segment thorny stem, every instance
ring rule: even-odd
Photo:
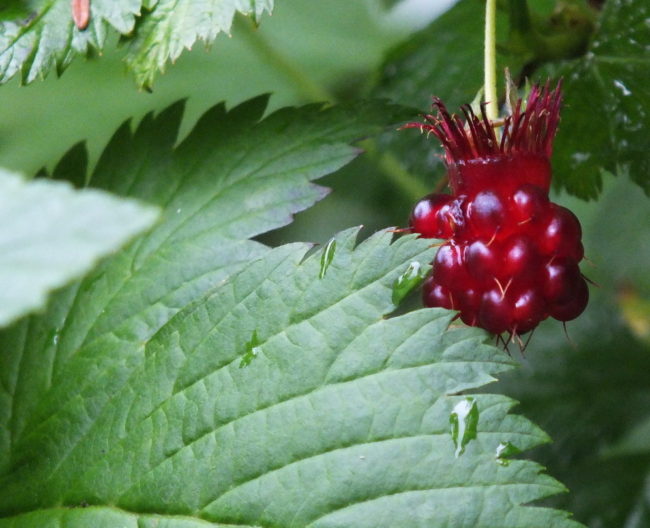
[[[496,0],[486,0],[485,29],[484,62],[484,89],[486,105],[486,113],[489,120],[496,120],[498,117],[498,103],[497,92],[496,69]]]

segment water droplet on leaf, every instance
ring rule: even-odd
[[[407,295],[423,281],[425,274],[420,263],[415,261],[410,263],[405,272],[398,277],[393,284],[392,299],[393,304],[397,306]]]
[[[452,439],[456,447],[455,456],[458,457],[463,454],[466,446],[471,440],[476,438],[479,415],[478,407],[474,398],[469,397],[462,400],[455,405],[450,415],[451,433]]]
[[[319,279],[323,279],[325,275],[328,268],[333,260],[336,248],[336,241],[332,238],[325,247],[322,253],[321,258],[320,266]]]

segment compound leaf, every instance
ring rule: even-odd
[[[176,59],[185,48],[190,48],[198,38],[209,43],[221,32],[229,32],[234,17],[237,12],[253,16],[257,21],[265,11],[271,13],[274,0],[212,0],[205,2],[193,2],[189,0],[91,0],[90,5],[90,16],[87,27],[79,28],[74,23],[70,0],[39,0],[28,3],[14,2],[5,11],[0,10],[0,84],[20,73],[23,82],[28,83],[44,76],[54,67],[61,72],[68,66],[76,54],[88,54],[105,46],[110,29],[115,30],[130,42],[125,60],[134,72],[139,86],[150,87],[157,71],[164,69],[167,61]]]

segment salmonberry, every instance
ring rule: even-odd
[[[577,265],[583,258],[580,223],[573,213],[549,200],[551,173],[550,159],[553,139],[558,125],[561,99],[560,87],[553,89],[533,87],[525,104],[520,99],[511,114],[505,118],[500,138],[483,112],[479,118],[468,105],[462,108],[466,120],[450,115],[440,99],[433,99],[437,115],[425,115],[425,123],[410,123],[404,128],[419,128],[435,135],[443,144],[451,194],[430,194],[417,203],[410,217],[410,230],[426,238],[446,239],[434,259],[432,273],[424,283],[424,305],[458,310],[461,319],[468,325],[479,326],[493,333],[523,334],[533,329],[548,316],[567,322],[584,312],[589,296],[587,284]]]

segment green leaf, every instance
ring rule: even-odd
[[[131,238],[152,225],[157,216],[157,211],[131,200],[120,200],[106,193],[92,190],[74,191],[69,184],[53,182],[40,179],[29,182],[14,174],[0,169],[0,248],[0,326],[4,326],[27,313],[43,307],[51,291],[64,285],[91,269],[99,259],[116,250]]]
[[[468,438],[464,452],[457,457],[449,421],[455,407],[468,397],[458,394],[486,384],[513,364],[503,352],[482,342],[485,334],[475,329],[449,327],[453,313],[428,308],[390,319],[393,283],[411,261],[430,262],[434,251],[427,242],[407,235],[391,243],[391,234],[381,231],[355,248],[356,229],[337,235],[337,252],[324,278],[318,280],[321,254],[305,256],[308,246],[296,244],[276,248],[191,303],[146,340],[129,340],[112,332],[81,346],[64,359],[54,352],[59,368],[47,390],[22,387],[21,396],[38,400],[28,417],[20,416],[0,480],[0,528],[53,524],[67,528],[80,522],[95,526],[111,517],[131,526],[161,523],[171,528],[206,525],[343,527],[446,526],[468,518],[475,527],[579,527],[560,511],[522,505],[564,490],[559,483],[540,473],[540,465],[514,459],[507,467],[496,461],[496,449],[506,440],[525,450],[548,440],[545,434],[525,419],[507,413],[515,402],[499,395],[475,394],[475,438]],[[238,366],[254,332],[259,337],[258,355],[245,369]],[[9,364],[11,372],[21,353],[13,348]],[[60,507],[93,506],[71,514]],[[12,376],[8,375],[3,386],[12,387]]]
[[[313,204],[328,192],[310,182],[342,166],[358,154],[358,150],[347,143],[376,131],[399,116],[401,108],[375,101],[323,110],[318,105],[279,111],[260,122],[268,97],[258,97],[227,112],[221,104],[205,114],[182,143],[174,148],[184,105],[177,103],[156,117],[148,115],[133,133],[127,123],[117,131],[89,179],[92,186],[163,207],[162,223],[94,271],[85,280],[55,295],[45,316],[22,322],[1,335],[2,349],[16,349],[22,355],[18,365],[0,365],[0,372],[12,378],[15,369],[30,374],[9,392],[13,395],[27,389],[28,395],[0,416],[13,435],[19,435],[38,400],[39,391],[48,388],[68,357],[75,356],[80,346],[108,336],[138,342],[149,339],[174,314],[248,262],[269,250],[264,244],[247,239],[291,222],[293,214]],[[59,166],[75,181],[86,181],[86,174],[73,175],[71,167],[82,167],[77,145]],[[0,450],[12,443],[5,428],[0,426]],[[112,361],[128,360],[116,353]]]
[[[0,82],[6,82],[20,71],[23,82],[28,83],[43,77],[54,67],[61,72],[68,66],[76,54],[87,54],[93,50],[101,50],[105,45],[109,31],[113,29],[131,41],[125,60],[134,72],[139,85],[149,87],[157,71],[163,70],[168,60],[175,60],[185,48],[191,48],[198,38],[211,43],[220,32],[229,32],[234,16],[238,12],[253,16],[257,21],[265,11],[271,13],[274,0],[234,0],[198,2],[187,0],[92,0],[90,21],[87,28],[79,29],[73,23],[70,0],[39,0],[30,4],[30,16],[24,17],[24,10],[10,9],[0,19]],[[15,18],[7,19],[12,14]]]
[[[220,32],[229,33],[236,11],[253,17],[258,22],[265,11],[270,14],[273,8],[274,0],[210,0],[206,2],[197,2],[193,0],[158,0],[151,11],[138,21],[135,37],[130,46],[126,61],[135,74],[138,84],[148,87],[152,85],[154,76],[157,71],[163,71],[168,61],[175,61],[184,49],[189,49],[199,39],[210,44]]]
[[[109,26],[123,34],[131,32],[141,8],[141,0],[92,0],[91,5],[91,16],[89,26],[83,31],[76,28],[72,18],[71,4],[69,0],[38,0],[30,3],[30,16],[0,22],[0,82],[6,82],[19,72],[23,82],[28,83],[43,77],[54,67],[60,72],[67,67],[76,54],[86,54],[92,49],[101,49],[105,44]]]
[[[554,159],[556,181],[571,193],[584,198],[596,198],[602,189],[602,169],[615,173],[628,171],[631,178],[650,195],[650,164],[647,153],[650,148],[650,141],[644,131],[650,127],[650,87],[647,81],[647,73],[650,63],[648,52],[650,48],[650,5],[644,0],[607,0],[596,34],[585,56],[560,68],[556,74],[565,78],[565,102],[560,130],[557,137]]]

